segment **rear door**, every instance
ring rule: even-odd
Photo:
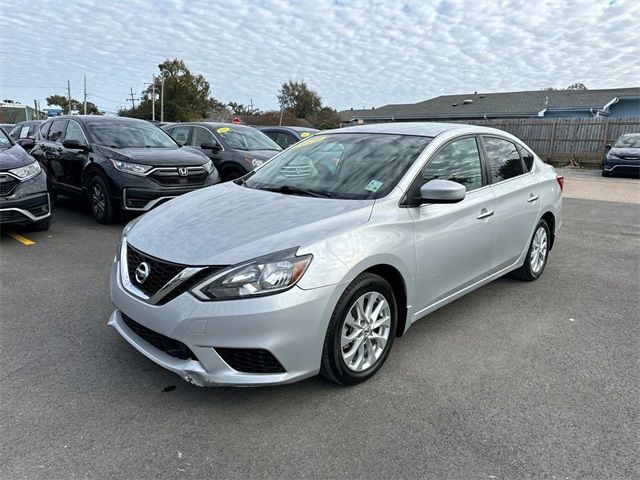
[[[415,244],[417,257],[416,298],[416,312],[426,314],[428,309],[466,287],[484,278],[491,267],[494,237],[493,213],[495,208],[495,199],[483,172],[477,139],[474,135],[455,139],[444,146],[429,160],[418,179],[420,186],[433,179],[445,179],[463,184],[467,190],[465,200],[452,204],[427,204],[409,210],[414,220]]]
[[[496,235],[493,252],[493,270],[497,271],[512,265],[521,255],[527,247],[539,213],[539,183],[534,175],[529,172],[532,162],[527,166],[516,143],[508,139],[497,136],[482,135],[481,140],[491,183],[491,188],[496,199],[496,203],[494,223]]]
[[[85,165],[88,160],[88,152],[81,149],[68,149],[62,146],[60,153],[60,161],[64,174],[65,182],[70,185],[78,188],[82,188],[82,175]],[[80,125],[75,120],[69,120],[65,131],[64,140],[74,140],[88,148],[88,143]]]
[[[60,160],[60,154],[62,151],[62,143],[66,129],[67,124],[67,120],[54,120],[48,130],[46,138],[43,141],[43,151],[44,163],[52,182],[60,184],[67,184],[64,170]]]

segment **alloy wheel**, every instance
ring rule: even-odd
[[[93,183],[91,190],[91,206],[94,216],[101,218],[104,216],[106,208],[106,199],[105,194],[101,186],[97,183]]]
[[[531,269],[534,274],[537,275],[541,272],[544,266],[548,249],[548,238],[546,229],[544,227],[540,226],[535,233],[530,254],[530,259]]]
[[[357,372],[362,372],[372,367],[383,353],[388,342],[391,325],[391,309],[387,300],[380,292],[374,291],[363,294],[355,301],[349,310],[343,323],[341,335],[341,352],[343,361],[350,370]]]

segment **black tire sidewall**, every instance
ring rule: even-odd
[[[330,360],[334,373],[343,384],[353,384],[361,382],[373,376],[382,366],[390,353],[396,333],[398,318],[396,299],[390,286],[383,278],[372,275],[361,279],[350,291],[348,295],[340,299],[332,317],[332,335],[330,347]],[[385,350],[374,366],[363,372],[354,372],[347,367],[342,357],[340,344],[343,324],[350,308],[361,295],[374,291],[379,292],[386,298],[391,310],[391,325],[388,339]]]

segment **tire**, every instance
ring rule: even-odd
[[[549,226],[545,220],[541,218],[535,229],[525,261],[522,267],[512,272],[512,277],[525,281],[534,281],[538,279],[544,271],[548,259],[550,240],[551,236]]]
[[[611,173],[610,172],[606,172],[603,167],[601,171],[601,175],[604,177],[610,177],[611,175]]]
[[[109,189],[104,178],[98,174],[89,179],[87,186],[87,197],[91,213],[95,220],[101,224],[107,224],[112,223],[116,220],[119,209],[111,197]]]
[[[240,171],[236,169],[229,169],[224,171],[223,170],[222,178],[222,182],[226,182],[234,180],[241,177],[245,175],[245,174]]]
[[[51,224],[52,218],[52,216],[49,216],[49,217],[38,222],[34,223],[29,226],[29,229],[33,231],[45,231],[49,229]]]
[[[353,385],[371,378],[383,365],[392,347],[396,332],[398,318],[396,300],[389,283],[381,277],[370,273],[363,273],[349,285],[338,301],[333,313],[325,336],[320,373],[329,380],[342,385]],[[361,314],[371,311],[366,307],[371,304],[374,313],[383,299],[386,303],[375,317],[369,317],[369,323],[365,320],[366,316]],[[389,319],[374,329],[373,326],[385,318]],[[347,343],[352,335],[353,340],[342,347],[343,335]],[[360,314],[356,305],[360,304]]]

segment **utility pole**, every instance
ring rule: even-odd
[[[135,108],[135,100],[138,100],[134,98],[134,93],[131,87],[130,89],[130,93],[131,99],[127,99],[127,101],[131,101],[132,103],[132,108]]]
[[[84,104],[83,114],[86,115],[87,113],[87,91],[86,76],[84,76],[84,97],[83,106]]]
[[[34,116],[36,120],[39,120],[39,114],[38,109],[37,100],[34,99]]]
[[[155,121],[155,103],[156,99],[155,90],[155,75],[153,75],[152,78],[152,121]]]
[[[67,95],[68,93],[68,113],[70,116],[71,112],[71,103],[70,86],[70,82],[68,79]]]
[[[164,76],[161,81],[161,105],[160,122],[164,122]]]

